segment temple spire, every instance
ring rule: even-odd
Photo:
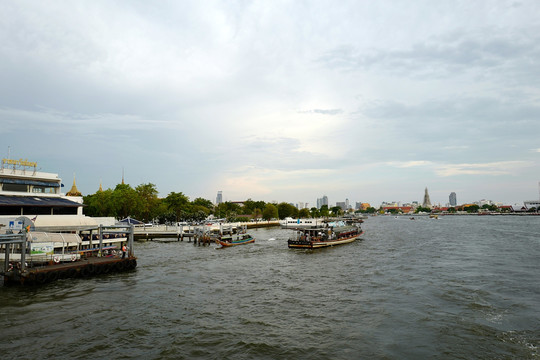
[[[100,183],[99,187],[98,192],[102,192],[103,191],[102,186],[102,181],[100,178]]]
[[[427,186],[425,189],[425,193],[422,207],[427,208],[432,208],[431,201],[430,203],[430,198],[429,196]]]
[[[82,196],[81,192],[77,189],[75,177],[75,173],[74,172],[74,176],[72,188],[70,190],[66,195],[67,196]]]

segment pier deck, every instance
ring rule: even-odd
[[[29,267],[22,271],[15,269],[1,273],[4,277],[4,285],[15,284],[31,285],[47,283],[58,279],[82,277],[88,277],[96,275],[130,270],[134,269],[137,265],[136,257],[132,256],[127,258],[115,257],[92,257],[85,259],[72,262],[57,263],[46,263]]]
[[[134,227],[134,239],[139,240],[143,239],[152,240],[156,238],[175,238],[179,241],[181,241],[185,238],[191,239],[197,235],[210,231],[216,231],[220,229],[220,226],[226,229],[230,228],[245,227],[248,229],[268,227],[279,226],[279,221],[260,221],[256,222],[227,223],[223,224],[202,225],[190,226],[177,226],[169,225],[171,226],[164,225],[150,226]]]

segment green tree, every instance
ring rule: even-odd
[[[115,216],[122,219],[128,217],[135,216],[136,210],[142,206],[142,200],[137,193],[130,185],[126,184],[118,184],[115,188],[112,195],[112,200],[115,211]]]
[[[313,218],[317,218],[321,216],[320,213],[319,209],[315,208],[317,207],[313,207],[310,209],[311,217]]]
[[[252,213],[252,215],[251,213],[253,219],[258,219],[262,218],[262,210],[259,208],[255,208]]]
[[[198,213],[202,213],[205,215],[204,218],[208,217],[209,214],[210,216],[211,210],[204,206],[200,205],[194,205],[192,204],[189,209],[189,212],[193,214]],[[200,217],[199,215],[198,217]],[[203,218],[202,220],[204,220]]]
[[[367,213],[373,214],[374,213],[377,211],[374,207],[369,207],[364,211]]]
[[[176,223],[177,216],[176,215],[173,211],[164,211],[158,215],[158,219],[160,224],[171,224]]]
[[[448,210],[449,213],[456,213],[456,209],[453,207],[449,207]]]
[[[219,218],[226,218],[228,221],[236,219],[236,218],[238,214],[242,214],[242,208],[238,204],[229,201],[218,204],[215,209],[214,214],[216,216]]]
[[[209,200],[199,197],[198,197],[191,202],[192,205],[196,206],[200,206],[204,207],[210,211],[211,211],[215,208],[214,207],[213,203]]]
[[[278,219],[278,209],[275,205],[268,203],[265,207],[262,213],[262,216],[264,220]]]
[[[474,213],[478,212],[478,211],[480,207],[478,205],[474,204],[475,205],[470,205],[464,208],[464,210],[468,213]]]
[[[244,205],[242,211],[244,215],[253,215],[254,211],[258,209],[262,212],[261,208],[263,210],[266,204],[264,201],[254,201],[251,199],[247,199],[249,200],[244,201]]]
[[[255,208],[255,203],[253,200],[249,199],[243,202],[244,205],[242,211],[243,215],[251,215],[253,212]]]
[[[136,187],[135,190],[139,198],[140,204],[139,208],[135,209],[134,216],[138,219],[146,222],[151,221],[158,215],[158,210],[160,202],[158,196],[158,192],[154,184],[150,183],[146,184],[142,184]]]
[[[298,216],[298,209],[294,206],[285,202],[280,202],[277,206],[279,217],[281,219],[283,219],[287,217],[297,218]]]
[[[298,215],[299,218],[309,218],[311,214],[309,209],[305,208],[299,210]]]
[[[190,207],[189,198],[181,192],[177,193],[178,192],[170,192],[164,200],[164,201],[167,206],[168,210],[173,212],[176,217],[175,221],[179,221],[181,219],[185,219],[187,215],[190,211]]]
[[[320,211],[320,215],[323,217],[328,217],[330,213],[329,214],[329,210],[328,205],[322,205]]]
[[[115,217],[116,213],[112,199],[113,190],[108,189],[104,191],[99,191],[94,194],[85,196],[83,198],[83,204],[87,206],[84,209],[84,213],[89,216],[94,217]]]
[[[337,206],[335,206],[330,209],[333,216],[337,216],[341,215],[343,211],[342,211],[341,207]]]

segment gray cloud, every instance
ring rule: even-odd
[[[381,198],[398,183],[410,193],[419,182],[435,182],[445,189],[454,186],[440,174],[454,174],[452,180],[467,175],[467,187],[476,175],[478,189],[487,188],[480,177],[488,174],[496,189],[522,162],[536,164],[539,127],[540,30],[536,20],[540,5],[535,1],[512,2],[421,1],[410,4],[348,1],[280,2],[234,2],[212,3],[193,1],[151,3],[126,1],[73,3],[53,0],[43,4],[23,0],[4,4],[0,17],[0,132],[18,156],[38,161],[45,171],[57,171],[68,180],[75,171],[81,190],[94,191],[102,178],[105,187],[116,185],[123,166],[131,184],[153,181],[164,194],[174,190],[212,199],[225,182],[241,197],[259,198],[264,193],[245,193],[244,183],[265,191],[265,200],[311,201],[330,189],[337,196]],[[533,168],[519,167],[523,179],[539,177]],[[241,179],[244,172],[255,180]],[[496,172],[501,164],[509,171]],[[280,194],[299,197],[285,200]],[[231,178],[245,181],[238,186]],[[519,189],[511,194],[519,199]],[[262,185],[269,173],[272,179]]]
[[[341,46],[328,51],[317,60],[326,67],[346,71],[372,71],[407,77],[415,77],[427,79],[435,78],[458,77],[470,74],[479,79],[489,78],[514,85],[521,85],[540,80],[540,27],[517,29],[509,32],[496,29],[483,29],[471,32],[465,31],[458,31],[440,36],[434,36],[424,41],[413,44],[409,47],[384,49],[373,48],[368,50],[350,45]]]

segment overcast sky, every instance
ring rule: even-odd
[[[450,192],[456,192],[458,204],[485,199],[511,204],[539,198],[540,164],[540,1],[245,1],[0,1],[0,129],[2,157],[21,158],[37,162],[41,171],[58,173],[69,191],[75,174],[78,187],[85,195],[96,192],[101,181],[104,188],[114,188],[125,172],[125,181],[134,187],[143,183],[154,183],[162,197],[173,191],[214,201],[220,189],[225,200],[257,200],[315,204],[317,198],[327,195],[331,204],[347,199],[379,205],[383,201],[422,201],[426,186],[434,203],[447,204]]]

